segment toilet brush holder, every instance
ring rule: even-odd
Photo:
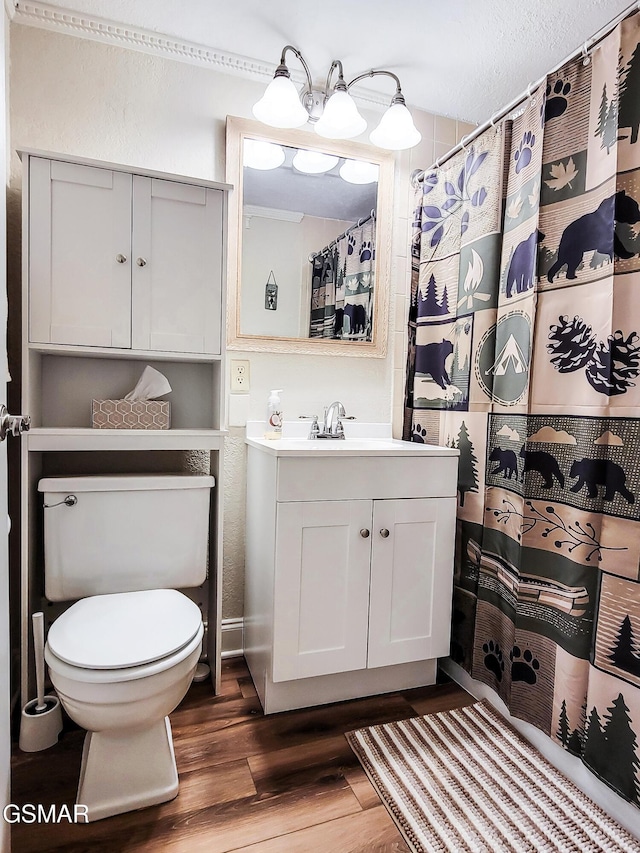
[[[19,746],[22,751],[33,752],[46,749],[54,745],[62,728],[62,718],[60,702],[56,695],[45,695],[44,622],[44,615],[41,611],[32,615],[36,677],[37,698],[26,703],[22,710],[19,740]]]
[[[34,699],[26,703],[22,710],[19,740],[19,748],[25,752],[34,752],[46,749],[57,743],[59,735],[62,729],[62,718],[60,702],[57,696],[46,694],[43,698],[44,709],[37,710],[39,699]]]

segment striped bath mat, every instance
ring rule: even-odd
[[[640,853],[640,844],[516,733],[488,704],[481,702],[464,708],[362,729],[347,734],[347,739],[410,846],[416,853],[484,851],[592,853],[630,851]]]

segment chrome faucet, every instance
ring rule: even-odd
[[[339,401],[334,401],[325,409],[323,427],[322,431],[316,435],[317,438],[331,439],[345,439],[343,425],[341,419],[345,417],[346,413],[343,404]]]

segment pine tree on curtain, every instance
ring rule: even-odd
[[[593,50],[588,65],[580,58],[566,65],[530,96],[522,115],[482,135],[438,170],[426,174],[418,192],[412,244],[412,296],[409,322],[405,438],[457,446],[460,450],[452,657],[476,678],[494,688],[515,716],[534,724],[584,763],[624,798],[640,806],[640,234],[640,14],[630,16]]]

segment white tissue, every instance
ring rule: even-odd
[[[160,372],[154,368],[147,365],[136,385],[123,399],[130,402],[155,399],[165,394],[169,393],[172,389],[166,377]]]

